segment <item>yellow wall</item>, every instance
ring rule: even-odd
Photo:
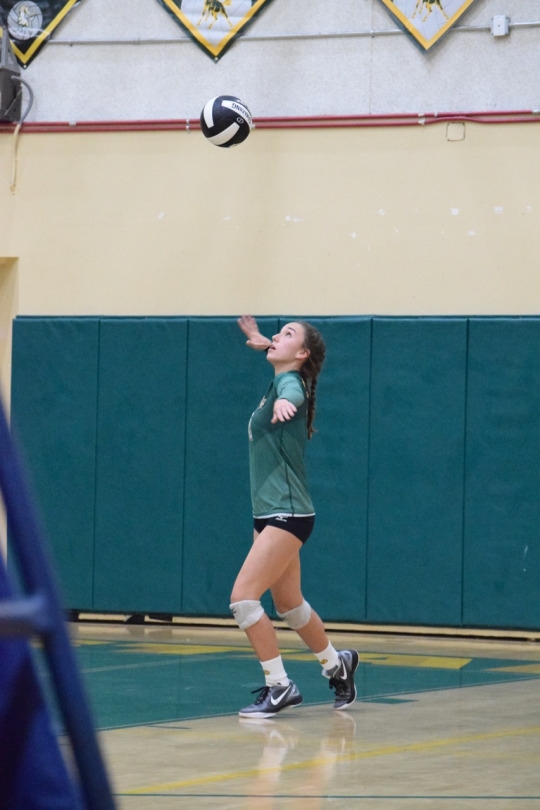
[[[0,396],[6,407],[9,407],[9,395],[11,371],[11,323],[17,312],[17,292],[16,285],[17,279],[16,264],[14,260],[0,258]],[[0,554],[6,552],[6,521],[3,501],[0,496]]]
[[[198,131],[22,134],[19,139],[16,189],[11,193],[12,134],[0,133],[0,257],[18,258],[18,313],[28,315],[104,314],[129,315],[270,313],[343,314],[518,314],[540,312],[539,258],[536,249],[540,227],[540,131],[534,123],[493,125],[438,123],[430,126],[304,130],[255,130],[244,144],[228,151],[209,145]]]
[[[16,261],[5,258],[0,258],[0,394],[6,395],[9,390],[9,384],[11,373],[11,323],[17,312],[17,274]]]
[[[0,132],[0,385],[9,398],[11,322],[14,315],[231,315],[246,311],[258,314],[381,314],[400,315],[459,314],[538,314],[540,310],[540,168],[539,129],[534,123],[495,125],[438,123],[430,126],[303,130],[255,130],[243,145],[226,151],[208,144],[199,132],[23,133],[19,139],[15,190],[10,189],[14,166],[14,141],[11,132]],[[0,515],[0,547],[5,547],[5,524]]]

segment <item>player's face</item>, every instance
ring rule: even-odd
[[[302,364],[308,354],[304,346],[305,336],[303,325],[292,322],[285,325],[280,332],[272,337],[272,343],[268,350],[267,358],[273,364]]]

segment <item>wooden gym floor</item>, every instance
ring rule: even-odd
[[[181,808],[233,810],[317,810],[328,807],[379,810],[463,810],[517,810],[540,807],[540,647],[538,641],[344,633],[329,633],[336,648],[356,647],[361,662],[357,672],[358,702],[347,712],[334,712],[328,682],[320,676],[320,666],[291,631],[279,631],[286,668],[305,696],[304,704],[267,721],[239,720],[237,709],[252,702],[251,690],[262,685],[259,666],[239,629],[228,627],[215,628],[178,625],[81,622],[70,627],[120,810],[177,810]]]

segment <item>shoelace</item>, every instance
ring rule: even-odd
[[[334,678],[330,678],[329,685],[330,689],[334,689],[337,696],[348,695],[349,689],[347,681],[339,680]]]
[[[340,670],[338,669],[334,676],[330,678],[329,683],[329,687],[335,690],[338,697],[348,694],[350,690],[349,685],[349,679],[344,680],[344,679],[336,677]],[[347,674],[344,664],[341,664],[344,673]]]
[[[256,694],[258,691],[259,695],[254,702],[255,705],[262,703],[266,698],[270,690],[270,687],[265,685],[265,686],[252,690],[252,694]]]

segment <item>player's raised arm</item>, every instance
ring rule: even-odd
[[[255,350],[262,351],[266,350],[271,344],[271,340],[260,333],[256,320],[253,316],[247,315],[242,315],[237,321],[240,328],[247,338],[246,345]]]

